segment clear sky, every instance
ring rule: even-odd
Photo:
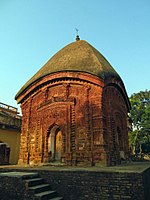
[[[61,48],[74,41],[76,33],[75,28],[79,29],[80,38],[87,41],[104,55],[105,58],[107,59],[120,75],[124,82],[128,95],[147,89],[150,89],[150,0],[63,0],[0,0],[0,102],[12,105],[12,106],[19,107],[14,99],[15,95],[26,82],[30,78]]]

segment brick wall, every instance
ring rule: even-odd
[[[77,171],[71,172],[67,171],[48,172],[42,171],[40,172],[39,172],[41,176],[47,180],[47,181],[52,187],[55,190],[62,196],[63,196],[65,200],[101,200],[125,200],[129,199],[134,200],[144,200],[144,190],[143,179],[142,174],[136,173],[119,173],[93,172]],[[150,186],[149,187],[148,185],[146,189],[147,191]],[[150,170],[149,173],[150,175]]]
[[[145,199],[148,200],[150,199],[150,168],[148,168],[148,169],[144,171],[143,176],[144,191],[145,193]]]
[[[68,165],[87,166],[104,166],[120,164],[120,151],[124,152],[126,157],[128,153],[127,114],[128,112],[127,100],[122,93],[124,92],[116,86],[117,82],[105,85],[104,81],[95,76],[84,73],[59,72],[59,73],[49,75],[32,85],[32,86],[29,90],[22,94],[22,100],[21,107],[23,116],[22,121],[22,126],[20,148],[19,165],[28,164],[32,165],[36,164],[47,163],[51,161],[57,160]],[[52,138],[56,138],[56,126],[61,130],[61,142],[59,154],[59,159],[55,158],[55,155],[58,154],[56,146],[57,140]]]
[[[38,170],[39,175],[46,180],[46,182],[50,184],[53,190],[56,190],[59,195],[64,197],[64,200],[150,200],[150,168],[146,170],[142,173],[134,172],[130,173],[120,172],[102,172],[94,171],[78,170],[74,171],[72,170],[67,170],[59,168],[58,167],[58,171],[55,167],[54,170],[44,171],[46,170]],[[8,195],[6,199],[5,198],[2,200],[9,200],[9,195],[12,196],[11,200],[15,200],[19,199],[19,195],[22,195],[22,200],[29,199],[22,186],[20,181],[19,185],[15,179],[8,180],[3,178],[4,179],[0,179],[0,198],[3,194]],[[35,171],[37,172],[37,170],[32,169],[32,172]],[[12,195],[17,195],[16,198]],[[0,170],[1,172],[5,170]]]
[[[0,176],[0,200],[29,200],[30,198],[30,197],[21,178],[15,177]]]

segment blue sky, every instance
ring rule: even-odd
[[[128,95],[150,88],[150,50],[150,0],[75,0],[77,1],[69,0],[0,0],[0,102],[6,103],[16,107],[19,107],[14,99],[14,97],[18,91],[26,82],[32,76],[61,48],[74,41],[76,33],[75,28],[78,27],[80,38],[87,41],[93,46],[99,50],[121,76],[124,82]]]

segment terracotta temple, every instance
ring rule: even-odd
[[[130,104],[123,82],[120,77],[107,60],[95,48],[86,41],[77,39],[78,40],[66,46],[53,56],[19,91],[15,98],[21,105],[22,113],[22,127],[20,149],[19,164],[45,164],[57,162],[67,165],[98,166],[107,166],[120,164],[120,152],[127,156],[129,151],[128,142],[127,117],[130,109]]]

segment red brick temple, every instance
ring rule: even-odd
[[[107,166],[120,164],[120,151],[126,156],[129,150],[128,145],[127,117],[130,107],[129,100],[123,82],[120,77],[107,60],[92,46],[84,40],[78,40],[66,46],[53,56],[19,91],[15,97],[17,102],[21,104],[22,114],[22,127],[20,149],[19,164],[38,164],[58,162],[68,165],[97,166]]]

